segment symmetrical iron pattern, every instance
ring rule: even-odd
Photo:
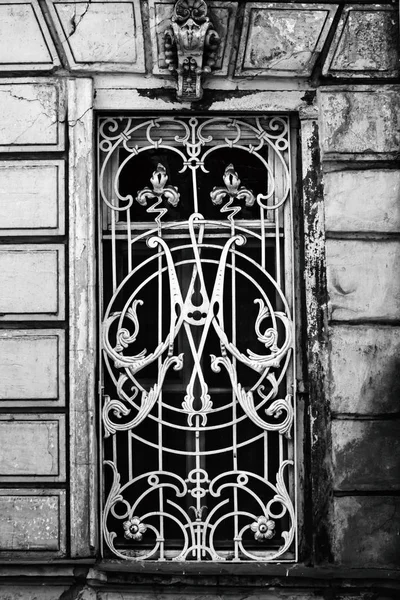
[[[102,521],[105,551],[129,560],[293,561],[296,543],[294,433],[295,429],[294,350],[290,141],[289,118],[278,116],[231,118],[223,116],[135,118],[101,117],[99,125],[99,187],[102,246],[102,371],[103,487],[104,491]]]

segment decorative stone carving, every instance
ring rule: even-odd
[[[166,30],[164,40],[165,57],[169,70],[177,73],[177,98],[188,101],[200,100],[202,96],[201,75],[210,73],[215,64],[217,52],[220,42],[219,36],[207,15],[208,9],[205,0],[177,0],[174,9],[170,27]]]

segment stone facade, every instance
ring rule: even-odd
[[[394,600],[400,593],[399,365],[400,281],[400,103],[398,3],[362,3],[207,2],[221,40],[214,73],[204,79],[204,97],[197,103],[180,103],[176,98],[174,77],[167,71],[162,40],[175,3],[168,0],[91,0],[82,3],[59,0],[0,0],[0,409],[0,600],[90,599],[95,600],[209,598],[265,600]],[[299,388],[300,489],[299,558],[298,564],[189,564],[141,564],[134,567],[101,558],[98,522],[97,394],[96,383],[96,224],[94,131],[96,111],[172,111],[289,112],[298,121],[299,175],[296,249],[299,259],[299,337],[301,344]]]

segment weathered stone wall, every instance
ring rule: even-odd
[[[13,555],[47,557],[66,556],[66,392],[65,388],[66,316],[65,266],[66,262],[65,223],[65,86],[62,79],[46,78],[28,79],[2,79],[0,83],[1,124],[0,129],[0,290],[0,405],[2,411],[0,415],[0,556],[9,560]]]
[[[319,97],[325,188],[325,214],[330,333],[330,365],[329,396],[332,414],[332,463],[334,494],[333,549],[335,561],[348,565],[372,567],[398,565],[400,546],[398,513],[400,508],[399,447],[399,390],[398,377],[400,328],[400,243],[399,239],[400,171],[398,165],[400,142],[399,124],[400,106],[399,86],[364,87],[346,86],[346,88],[321,88]]]
[[[386,600],[399,597],[400,527],[399,430],[400,302],[400,112],[398,3],[288,3],[209,1],[211,15],[222,39],[214,75],[204,80],[205,96],[198,105],[180,105],[175,98],[173,77],[167,74],[162,37],[173,7],[173,0],[90,0],[81,3],[58,0],[0,0],[0,600],[72,599],[101,600],[196,597],[262,600]],[[306,299],[318,288],[320,303],[316,306],[303,299],[303,312],[309,336],[308,373],[300,383],[300,402],[305,411],[301,500],[300,561],[298,565],[196,567],[189,564],[185,572],[169,565],[133,570],[118,564],[99,564],[94,398],[95,314],[93,307],[95,203],[93,182],[94,146],[94,107],[99,110],[252,110],[296,113],[302,119],[300,160],[305,176],[300,193],[309,222],[297,224],[307,235],[299,243],[299,256],[306,255]]]

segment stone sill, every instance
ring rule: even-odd
[[[205,563],[201,565],[194,562],[181,563],[148,561],[133,563],[116,560],[99,560],[88,558],[73,560],[69,559],[47,562],[36,560],[19,560],[0,561],[0,578],[35,577],[60,577],[84,579],[94,584],[117,579],[119,574],[126,582],[130,575],[137,584],[144,586],[158,584],[184,584],[189,586],[214,585],[231,587],[244,586],[256,586],[268,584],[284,587],[291,587],[296,583],[300,585],[332,585],[332,580],[349,587],[359,585],[362,580],[363,587],[368,587],[375,582],[381,584],[400,581],[400,569],[368,568],[351,568],[341,565],[312,567],[301,564],[286,563],[266,564],[249,562],[237,563]],[[171,575],[171,582],[167,581]],[[162,575],[162,581],[158,578]]]

